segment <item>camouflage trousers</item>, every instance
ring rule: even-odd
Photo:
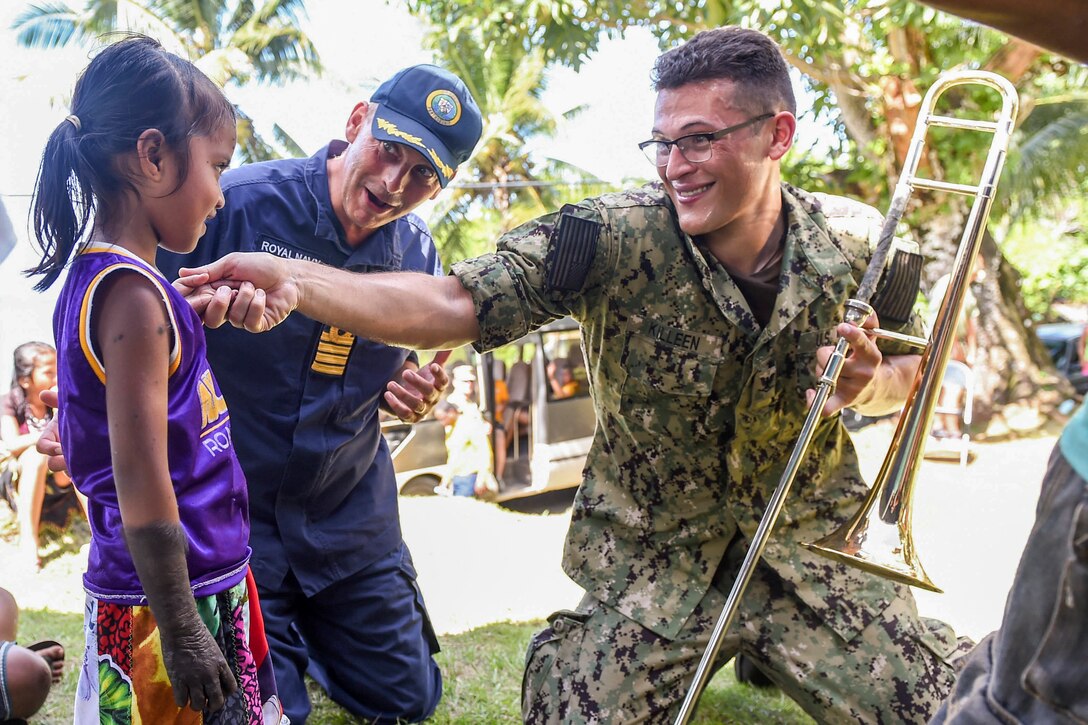
[[[741,651],[819,723],[926,723],[955,684],[955,664],[971,647],[969,640],[957,641],[950,627],[941,622],[920,617],[909,589],[888,582],[886,596],[891,602],[879,617],[847,641],[823,623],[770,567],[758,565],[734,622],[724,640],[715,666],[719,668]],[[525,723],[665,723],[673,721],[690,685],[745,552],[746,544],[731,546],[710,590],[674,640],[662,637],[587,594],[575,610],[555,612],[530,644],[523,681],[522,712]]]

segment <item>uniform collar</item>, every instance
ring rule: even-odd
[[[850,263],[830,238],[819,202],[807,193],[782,182],[781,190],[783,211],[786,219],[786,238],[781,265],[780,283],[774,311],[768,324],[759,334],[761,340],[767,340],[780,332],[802,311],[823,294],[834,292],[844,275],[849,276],[851,269]],[[754,333],[759,327],[739,289],[732,285],[727,288],[714,287],[712,270],[692,237],[680,229],[674,205],[662,185],[656,182],[650,186],[660,192],[662,201],[670,209],[679,234],[694,264],[698,267],[707,293],[730,322]]]
[[[727,321],[751,335],[757,334],[759,326],[743,295],[729,276],[724,270],[717,276],[701,249],[692,236],[682,230],[674,203],[661,182],[653,182],[644,188],[649,192],[659,194],[660,203],[668,208],[678,238],[682,240],[683,247],[690,261],[697,269],[705,292]],[[719,282],[715,283],[716,277]]]
[[[351,250],[344,242],[343,230],[334,212],[329,191],[327,164],[328,160],[343,152],[347,145],[345,141],[332,141],[307,160],[304,174],[306,186],[313,198],[316,210],[314,234],[316,238],[328,240],[346,254],[350,254]]]
[[[845,278],[850,276],[851,266],[843,253],[831,240],[819,202],[804,192],[782,183],[782,198],[787,227],[787,236],[782,262],[779,289],[774,312],[761,337],[768,339],[780,333],[792,320],[822,295],[834,296]]]

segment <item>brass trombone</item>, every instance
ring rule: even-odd
[[[803,545],[810,550],[898,582],[940,592],[924,572],[915,550],[911,528],[911,503],[916,473],[953,345],[956,326],[971,275],[971,267],[979,250],[1018,111],[1018,96],[1010,81],[987,71],[955,71],[940,76],[922,100],[918,121],[872,259],[854,298],[846,301],[845,320],[860,325],[874,312],[869,304],[882,273],[898,226],[914,188],[957,193],[974,197],[955,259],[948,289],[939,307],[929,339],[871,329],[874,336],[902,341],[921,349],[921,362],[884,463],[861,509],[842,527],[816,542]],[[714,665],[724,636],[733,622],[740,602],[812,438],[822,410],[835,387],[848,351],[848,343],[840,338],[828,362],[794,448],[746,554],[675,723],[687,725]],[[993,134],[980,182],[976,186],[917,177],[929,126],[987,132]],[[1002,97],[1002,107],[995,122],[937,115],[934,111],[938,98],[952,87],[977,83],[992,88]]]

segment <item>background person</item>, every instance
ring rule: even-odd
[[[448,373],[451,381],[451,390],[447,398],[463,413],[468,413],[482,418],[482,414],[479,408],[479,399],[477,387],[477,377],[472,365],[468,363],[462,362],[452,366]]]
[[[12,383],[8,394],[0,400],[0,446],[13,458],[12,480],[17,486],[15,497],[20,536],[20,548],[24,561],[37,570],[39,563],[39,530],[43,517],[59,527],[66,527],[71,514],[84,508],[84,501],[77,493],[66,472],[49,472],[45,457],[37,451],[35,445],[42,432],[53,418],[53,409],[41,399],[41,392],[52,388],[56,381],[56,352],[52,346],[41,342],[27,342],[14,349]]]
[[[552,399],[561,399],[571,397],[578,393],[579,386],[573,375],[573,370],[567,360],[550,360],[546,369]]]
[[[853,348],[817,431],[806,463],[721,651],[720,665],[741,650],[818,721],[925,722],[953,685],[956,642],[948,627],[920,618],[908,588],[809,553],[797,545],[828,533],[852,515],[868,491],[839,412],[847,404],[876,415],[900,406],[916,370],[918,356],[883,354],[861,329],[841,322],[844,302],[856,291],[883,221],[878,212],[855,202],[811,195],[780,182],[780,161],[793,142],[796,109],[788,69],[775,43],[759,32],[734,27],[705,32],[657,59],[654,76],[658,94],[651,140],[643,144],[662,182],[586,200],[506,233],[494,254],[456,264],[450,277],[339,274],[312,263],[238,254],[192,272],[191,286],[221,279],[252,282],[266,291],[262,310],[244,303],[226,312],[232,323],[262,330],[294,309],[359,333],[431,350],[477,339],[480,350],[497,347],[565,314],[579,320],[598,424],[572,516],[563,569],[587,591],[577,610],[556,612],[530,645],[523,687],[523,716],[527,722],[670,720],[681,703],[768,499],[796,439],[835,331]],[[918,334],[921,322],[914,318],[889,325]]]
[[[481,476],[485,476],[490,472],[492,455],[486,423],[478,415],[464,414],[458,406],[448,399],[435,406],[435,417],[445,426],[445,441],[447,452],[446,471],[438,488],[450,495],[462,497],[472,497],[477,495],[478,482]]]
[[[962,308],[956,323],[956,331],[950,359],[965,364],[971,370],[977,358],[978,336],[978,306],[974,291],[985,275],[984,262],[980,253],[974,261],[970,283],[965,291]],[[938,405],[939,410],[935,413],[930,435],[937,440],[948,439],[959,440],[963,433],[962,426],[963,414],[949,411],[963,410],[966,400],[966,381],[952,375],[947,375],[943,382]],[[931,288],[928,298],[927,321],[929,329],[933,329],[937,313],[947,291],[951,278],[951,273],[939,278]],[[974,374],[969,370],[968,375]]]
[[[446,401],[453,406],[453,415],[457,423],[456,434],[452,442],[447,434],[447,452],[452,443],[457,450],[456,459],[453,469],[461,472],[463,489],[468,476],[472,477],[474,493],[465,495],[489,496],[499,491],[498,477],[502,474],[499,456],[492,456],[492,434],[497,446],[506,444],[505,429],[485,417],[480,407],[477,376],[473,365],[461,361],[450,369],[451,389]],[[500,386],[496,380],[495,393],[495,417],[504,411],[509,396],[504,383]],[[448,486],[441,485],[443,490],[450,490]],[[495,473],[491,473],[493,460]],[[505,465],[505,455],[500,461]]]
[[[500,361],[496,360],[493,382],[494,399],[493,404],[494,411],[491,422],[494,439],[494,473],[496,486],[501,490],[504,484],[505,467],[507,456],[507,449],[511,442],[507,436],[506,421],[510,400],[509,388],[505,379],[505,365]],[[519,416],[519,411],[514,410],[514,414]]]
[[[254,336],[227,328],[208,332],[208,357],[231,406],[233,439],[250,488],[254,573],[260,593],[281,696],[292,724],[304,723],[311,708],[303,676],[308,671],[336,702],[355,715],[370,719],[419,721],[433,713],[442,692],[441,675],[432,655],[439,649],[416,579],[412,557],[400,534],[395,473],[379,424],[379,404],[411,423],[426,416],[448,382],[445,371],[432,363],[421,376],[409,351],[295,314],[268,335]],[[286,258],[316,260],[325,270],[443,272],[428,227],[411,211],[440,193],[475,147],[483,127],[479,109],[462,80],[435,65],[419,65],[402,70],[380,86],[369,101],[356,104],[346,121],[346,141],[334,140],[311,157],[252,164],[223,175],[225,206],[210,222],[198,250],[184,256],[160,253],[159,264],[168,276],[236,250],[269,252]]]
[[[0,587],[0,722],[23,721],[37,713],[45,702],[52,686],[60,681],[63,674],[64,648],[56,641],[45,641],[22,647],[16,644],[18,627],[18,609],[14,596],[7,590]]]
[[[230,443],[230,418],[205,356],[201,319],[153,265],[158,246],[189,252],[224,201],[218,180],[235,152],[235,112],[218,87],[191,63],[167,52],[153,39],[136,36],[110,45],[97,54],[80,76],[72,96],[72,113],[53,130],[46,144],[34,196],[34,229],[43,257],[32,273],[43,276],[36,288],[43,291],[67,271],[54,316],[54,335],[59,347],[60,432],[73,480],[87,497],[92,535],[84,578],[86,651],[77,688],[75,723],[118,722],[274,723],[280,716],[249,570],[249,522],[245,482]]]

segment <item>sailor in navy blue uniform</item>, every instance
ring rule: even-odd
[[[408,350],[379,344],[295,313],[269,333],[256,336],[227,325],[207,332],[208,357],[232,413],[233,440],[250,488],[252,567],[259,590],[280,696],[292,723],[304,723],[311,709],[302,674],[309,672],[347,710],[369,719],[420,721],[432,714],[442,694],[441,675],[432,657],[438,647],[400,530],[393,465],[379,426],[379,408],[388,383],[418,364]],[[344,141],[333,141],[310,158],[257,163],[225,173],[222,184],[226,202],[194,252],[184,257],[160,251],[158,265],[167,277],[235,251],[262,251],[362,272],[403,270],[442,274],[442,266],[426,224],[410,211],[440,193],[471,153],[482,131],[481,111],[460,79],[432,65],[403,69],[351,112]]]

